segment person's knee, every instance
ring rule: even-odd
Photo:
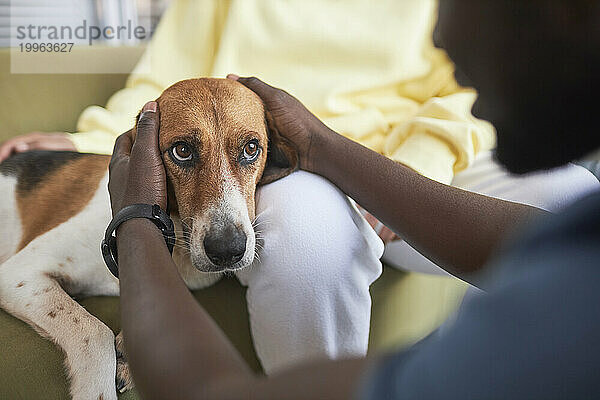
[[[258,218],[257,225],[265,224],[264,228],[258,230],[265,234],[265,239],[272,235],[283,236],[276,238],[297,246],[309,246],[314,249],[325,246],[329,248],[342,247],[352,244],[361,233],[354,222],[352,214],[354,210],[345,195],[331,183],[320,176],[301,171],[298,171],[283,179],[261,188],[258,194],[257,209]]]
[[[285,178],[263,187],[257,194],[257,214],[269,214],[270,224],[282,226],[287,230],[301,230],[308,229],[312,232],[320,226],[310,226],[306,222],[322,224],[324,228],[344,222],[348,217],[348,202],[344,194],[331,183],[322,177],[302,171],[298,171]]]
[[[369,283],[379,275],[381,267],[379,261],[382,251],[381,243],[343,193],[330,182],[317,175],[299,171],[283,179],[261,188],[257,196],[257,225],[258,236],[263,238],[262,262],[269,271],[273,280],[279,276],[288,282],[292,280],[306,280],[315,282],[342,282],[345,276],[364,276],[364,281]]]

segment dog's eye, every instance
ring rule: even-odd
[[[258,143],[256,140],[252,140],[245,144],[243,151],[242,158],[245,162],[250,162],[255,160],[260,152],[260,148]]]
[[[174,146],[173,146],[171,151],[172,151],[173,156],[177,161],[181,161],[182,162],[191,160],[193,157],[193,153],[192,149],[190,145],[186,143],[179,143]]]

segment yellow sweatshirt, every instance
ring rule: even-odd
[[[205,76],[224,77],[228,72],[244,76],[254,75],[293,94],[331,128],[429,177],[449,184],[454,174],[468,166],[478,151],[493,148],[496,133],[490,123],[473,118],[470,111],[477,94],[472,90],[459,87],[454,79],[453,66],[444,52],[433,47],[432,36],[437,10],[436,0],[382,0],[375,2],[364,0],[176,0],[165,13],[144,55],[123,89],[113,95],[104,108],[93,106],[83,112],[78,122],[78,132],[71,137],[79,150],[85,152],[111,153],[115,137],[131,127],[133,118],[146,101],[157,98],[166,87],[182,79]]]

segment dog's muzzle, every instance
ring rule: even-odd
[[[211,228],[204,238],[204,249],[207,256],[212,263],[219,267],[228,268],[240,261],[244,257],[246,250],[246,244],[247,238],[244,232],[233,224],[229,223],[221,228]]]

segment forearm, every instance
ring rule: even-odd
[[[238,381],[252,376],[245,363],[208,314],[200,307],[183,282],[166,248],[162,235],[149,220],[133,220],[123,224],[118,231],[122,324],[128,357],[137,386],[144,398],[189,398],[200,395],[203,391],[209,389],[209,383],[221,382],[229,377]]]
[[[483,266],[508,232],[524,220],[543,212],[538,209],[524,205],[492,198],[445,185],[424,177],[407,167],[393,161],[331,131],[324,131],[316,135],[312,150],[312,171],[329,179],[424,255],[448,271],[468,281],[469,275]]]

